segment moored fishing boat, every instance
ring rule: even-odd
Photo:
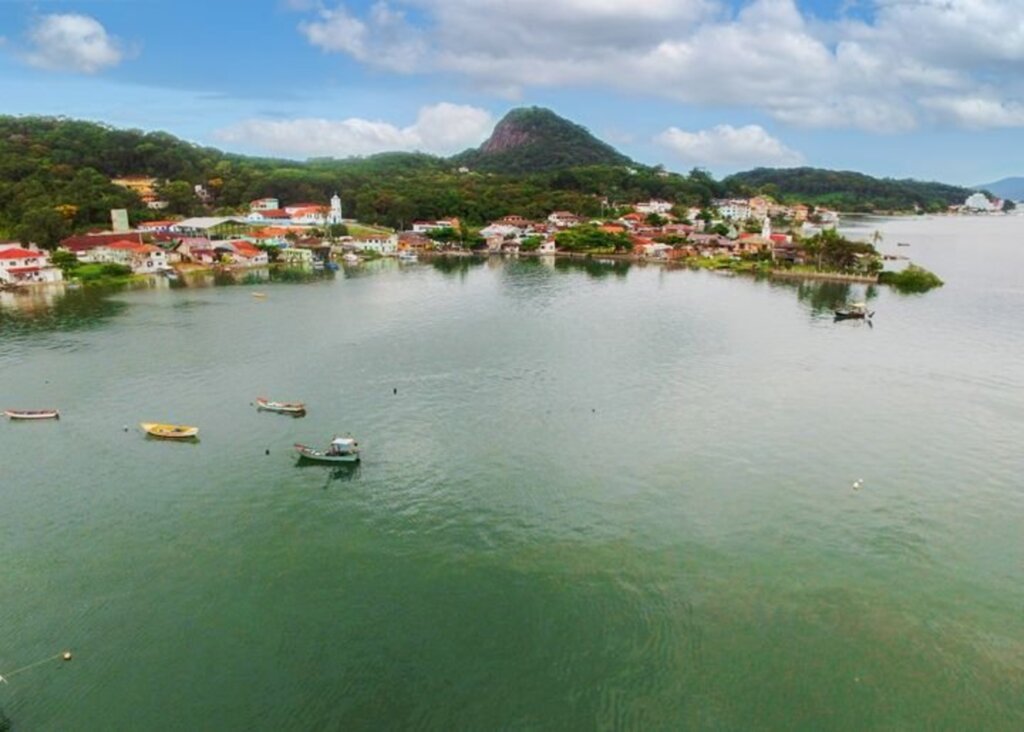
[[[305,414],[306,410],[304,403],[300,402],[282,402],[269,400],[264,397],[259,397],[255,400],[258,411],[268,411],[276,413],[287,414],[295,416],[301,416]]]
[[[354,439],[349,437],[335,437],[331,442],[326,450],[320,450],[296,443],[294,446],[299,455],[300,460],[324,463],[345,463],[358,462],[360,459],[358,442]]]
[[[194,439],[198,436],[199,428],[192,426],[167,424],[159,423],[140,423],[141,428],[149,435],[155,437],[163,439],[183,440]]]
[[[59,411],[55,409],[47,410],[26,410],[8,409],[4,411],[4,415],[12,420],[41,420],[60,419]]]
[[[845,309],[834,310],[835,320],[858,319],[870,319],[875,313],[867,311],[866,303],[853,303]]]

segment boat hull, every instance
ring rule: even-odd
[[[358,452],[347,453],[336,455],[332,455],[320,450],[317,450],[301,444],[295,444],[294,446],[301,460],[312,462],[328,464],[351,463],[359,462],[360,457]]]
[[[150,436],[161,439],[170,440],[192,440],[198,438],[199,428],[190,426],[155,423],[140,423],[141,428]]]
[[[58,410],[4,410],[4,415],[12,420],[28,421],[39,420],[52,420],[59,419],[60,415]]]
[[[305,416],[306,410],[304,403],[292,402],[274,402],[261,397],[256,399],[256,406],[259,411],[265,411],[282,414],[287,414],[293,416]]]

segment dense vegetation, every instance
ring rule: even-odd
[[[705,205],[723,189],[702,170],[684,176],[647,168],[600,165],[518,175],[459,173],[447,159],[416,153],[386,153],[365,158],[315,159],[305,162],[244,157],[193,145],[166,134],[114,129],[91,123],[54,118],[0,117],[0,238],[13,237],[50,247],[69,233],[109,224],[110,208],[128,208],[133,222],[163,218],[168,214],[227,214],[246,210],[249,201],[266,196],[278,197],[283,203],[326,202],[336,190],[341,196],[346,217],[389,226],[406,226],[413,220],[457,216],[474,226],[513,212],[538,219],[559,208],[591,216],[634,201],[654,197]],[[110,178],[130,175],[149,176],[165,181],[158,192],[171,205],[166,212],[149,210],[133,192],[111,184]],[[206,185],[211,200],[204,205],[190,193],[194,184]]]
[[[857,174],[822,171],[753,171],[719,182],[699,168],[683,175],[633,164],[582,129],[545,110],[510,112],[508,126],[484,145],[471,172],[459,172],[469,153],[449,159],[418,153],[386,153],[363,158],[318,158],[304,162],[241,156],[191,144],[165,133],[115,129],[94,123],[55,118],[0,116],[0,238],[15,238],[51,248],[66,235],[108,225],[110,208],[128,208],[133,223],[175,215],[232,214],[246,211],[248,201],[269,195],[286,203],[325,202],[338,191],[346,216],[368,223],[403,228],[415,220],[456,216],[471,227],[513,213],[540,220],[553,210],[565,210],[586,216],[610,215],[639,200],[662,198],[687,206],[707,207],[712,199],[730,193],[768,192],[790,200],[801,199],[847,209],[909,208],[914,202],[933,209],[959,197],[964,189],[907,181],[881,181]],[[134,192],[111,184],[111,177],[144,176],[159,179],[158,195],[170,204],[166,211],[150,211]],[[500,168],[509,161],[529,172],[482,172],[481,168]],[[196,184],[204,185],[210,198],[202,203],[192,192]]]
[[[937,275],[916,265],[911,265],[899,272],[883,272],[879,278],[879,283],[891,285],[901,292],[908,294],[922,293],[937,287],[941,287],[944,283]]]
[[[452,164],[468,167],[476,171],[509,174],[532,173],[595,165],[641,167],[606,143],[597,139],[583,127],[569,121],[546,109],[533,107],[512,110],[499,122],[490,138],[479,149],[466,151],[452,158]]]
[[[861,173],[804,167],[785,169],[760,168],[735,174],[724,179],[723,183],[733,195],[765,194],[784,202],[818,205],[843,211],[907,211],[915,209],[932,212],[944,211],[951,204],[962,204],[973,191],[966,188],[939,183],[910,180],[879,179]]]

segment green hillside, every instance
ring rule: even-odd
[[[925,211],[942,211],[952,204],[960,204],[973,192],[966,188],[934,182],[875,178],[861,173],[803,167],[782,169],[760,168],[735,174],[724,179],[723,184],[733,195],[767,194],[785,202],[814,204],[845,211],[909,211],[916,207]]]
[[[599,165],[619,165],[638,166],[634,162],[594,136],[583,127],[559,116],[550,110],[536,107],[513,109],[499,122],[491,136],[480,148],[463,152],[452,159],[453,163],[479,171],[512,174],[541,172],[575,167]]]

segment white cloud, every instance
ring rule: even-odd
[[[685,131],[673,126],[656,137],[656,142],[671,150],[687,163],[700,166],[730,167],[764,165],[787,166],[799,164],[803,159],[800,154],[789,148],[758,125],[735,127],[728,125],[719,125],[710,129],[693,132]]]
[[[977,106],[978,87],[1001,88],[991,101],[1010,111],[987,116],[1018,125],[1013,99],[1024,99],[1024,0],[872,0],[861,4],[869,20],[843,16],[826,22],[801,11],[795,0],[742,0],[739,8],[724,0],[392,0],[359,15],[340,5],[319,8],[316,18],[300,25],[310,42],[326,51],[343,53],[367,64],[402,72],[437,72],[458,74],[483,90],[514,99],[527,88],[612,87],[692,104],[758,108],[791,125],[826,127],[852,127],[877,132],[899,132],[914,128],[924,119],[936,120],[934,97],[961,99],[962,105]],[[976,125],[979,112],[941,116],[947,123]]]
[[[317,20],[300,24],[299,28],[311,44],[325,51],[347,54],[359,61],[394,71],[409,73],[417,70],[426,50],[419,31],[407,22],[403,12],[394,10],[384,1],[373,4],[365,20],[352,15],[341,4],[332,9],[320,7]]]
[[[420,109],[416,123],[402,128],[388,122],[354,118],[335,120],[316,118],[303,118],[288,120],[249,120],[216,133],[221,141],[266,153],[295,157],[328,156],[340,157],[369,155],[380,152],[403,150],[450,154],[478,144],[486,138],[493,128],[494,120],[489,112],[475,107],[443,103]]]
[[[977,129],[1024,126],[1024,104],[1014,101],[1002,101],[997,98],[973,97],[937,97],[924,100],[924,105],[943,117],[962,127]]]
[[[70,71],[91,74],[120,63],[125,55],[119,41],[110,35],[99,21],[89,16],[74,14],[51,14],[40,17],[29,30],[28,37],[32,49],[23,56],[27,62],[38,67],[51,70]]]

